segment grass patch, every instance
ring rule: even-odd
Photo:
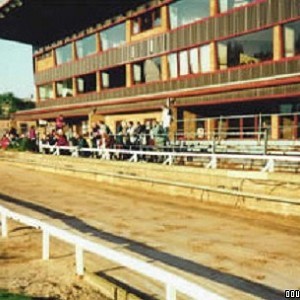
[[[26,296],[20,295],[15,295],[10,293],[6,291],[0,290],[0,299],[3,300],[31,300],[32,298]]]

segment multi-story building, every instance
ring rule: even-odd
[[[62,113],[68,123],[81,126],[102,118],[113,130],[120,120],[142,121],[161,118],[161,108],[168,100],[172,105],[173,117],[172,132],[182,132],[186,135],[195,135],[198,129],[204,130],[205,137],[209,138],[221,127],[224,132],[237,131],[242,139],[247,133],[261,130],[265,126],[270,126],[272,139],[300,139],[300,0],[157,0],[153,1],[133,1],[126,7],[120,7],[115,11],[109,6],[117,6],[114,1],[104,8],[99,4],[90,17],[72,19],[66,9],[64,12],[68,18],[63,18],[61,0],[56,9],[58,15],[41,21],[40,28],[30,27],[33,31],[26,33],[30,42],[36,46],[33,53],[37,108],[17,113],[17,120],[53,120]],[[28,17],[30,9],[35,9],[34,19],[50,6],[33,6],[29,0],[6,15],[0,23],[7,33],[4,37],[22,40],[25,36],[13,31],[12,21],[24,13]],[[5,13],[5,7],[14,0],[5,2],[1,9]],[[28,28],[19,29],[24,33]]]

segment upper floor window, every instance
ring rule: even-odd
[[[53,88],[52,84],[45,84],[47,85],[43,85],[39,87],[39,93],[40,99],[45,100],[45,99],[49,99],[53,98]]]
[[[51,51],[47,51],[49,52],[46,52],[38,56],[37,57],[37,61],[40,61],[48,58],[52,56],[52,52]]]
[[[152,10],[140,15],[137,17],[133,19],[132,26],[132,32],[133,34],[137,34],[151,29],[157,27],[161,26],[161,9],[159,8],[155,8],[157,9]]]
[[[80,58],[84,57],[96,52],[96,35],[91,35],[80,40],[76,41],[76,46],[77,56]]]
[[[204,46],[193,48],[188,50],[184,50],[177,53],[170,54],[168,57],[169,70],[170,78],[175,78],[186,75],[191,74],[203,73],[211,71],[210,52],[210,45],[204,45]]]
[[[79,94],[92,92],[96,91],[97,85],[96,77],[96,73],[92,73],[92,74],[83,75],[79,77],[76,79],[77,87],[77,91]]]
[[[133,64],[133,79],[134,83],[143,83],[162,80],[161,79],[161,59],[160,57],[157,57],[149,59],[143,61],[137,62]]]
[[[68,44],[66,45],[56,49],[56,56],[57,64],[60,64],[65,63],[72,60],[72,45],[70,44]]]
[[[126,65],[122,66],[111,68],[101,72],[102,86],[102,88],[107,89],[112,88],[125,87],[126,85],[126,68],[125,66]]]
[[[71,78],[69,79],[63,80],[56,83],[57,95],[59,97],[68,97],[73,96],[73,82]]]
[[[224,69],[240,65],[252,64],[264,61],[273,59],[273,30],[271,29],[261,31],[257,32],[240,36],[236,38],[229,39],[218,43],[218,58],[219,64],[221,69]]]
[[[104,51],[108,49],[117,47],[122,44],[126,42],[126,32],[125,23],[122,23],[115,26],[109,28],[100,32],[100,36],[102,48],[103,52]]]
[[[219,10],[220,12],[224,12],[231,9],[246,5],[252,2],[256,1],[258,0],[219,0]]]
[[[187,24],[191,23],[204,18],[210,16],[210,0],[180,0],[170,4],[169,7],[170,25],[172,29]]]
[[[296,21],[296,22],[289,23],[284,25],[284,37],[285,53],[285,57],[290,57],[295,56],[300,54],[300,21]]]

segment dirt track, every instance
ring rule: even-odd
[[[136,186],[130,186],[126,189],[74,178],[29,170],[0,162],[1,191],[0,198],[4,199],[1,204],[29,213],[28,209],[22,209],[11,202],[19,199],[18,204],[27,205],[29,201],[38,205],[32,208],[39,211],[38,215],[49,221],[54,217],[56,221],[74,228],[115,247],[134,253],[146,260],[173,271],[231,299],[284,299],[281,292],[286,289],[300,289],[300,250],[300,220],[296,218],[288,218],[214,205],[199,203],[187,198],[145,193]],[[123,269],[116,268],[107,262],[102,262],[88,256],[91,271],[103,272],[107,275],[116,277],[128,284],[151,295],[161,293],[161,287],[144,280],[135,274],[128,273]],[[42,211],[42,206],[50,207],[50,210]],[[0,277],[0,287],[4,283]]]

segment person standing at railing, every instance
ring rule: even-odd
[[[56,127],[56,131],[60,130],[61,129],[62,131],[65,124],[63,115],[59,115],[56,119],[56,124],[55,122]]]

